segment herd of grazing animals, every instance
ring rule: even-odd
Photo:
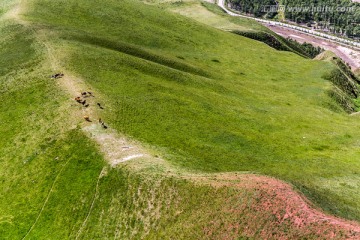
[[[82,92],[81,95],[83,97],[79,97],[79,96],[75,98],[75,101],[87,108],[88,106],[89,108],[89,102],[88,104],[85,98],[91,97],[95,97],[92,93],[87,91],[88,92]],[[106,129],[108,128],[103,121],[99,117],[99,122],[104,129]],[[85,121],[90,122],[92,122],[89,116],[84,116]],[[100,109],[104,109],[101,105],[100,103],[97,103]]]
[[[80,96],[76,97],[75,96],[75,101],[80,104],[81,104],[86,108],[90,106],[89,102],[88,104],[85,98],[92,97],[96,97],[91,93],[93,92],[86,91],[81,93],[81,98]],[[53,75],[52,74],[51,78],[56,79],[62,78],[65,75],[62,73],[57,73]],[[106,129],[108,128],[104,122],[103,122],[101,118],[99,118],[99,122],[104,129]],[[89,116],[85,115],[84,118],[84,120],[88,122],[92,122]],[[100,103],[97,103],[97,105],[100,109],[104,109]]]

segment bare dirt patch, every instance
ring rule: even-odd
[[[306,237],[321,239],[360,239],[360,227],[359,223],[346,220],[326,214],[312,206],[306,198],[294,190],[292,186],[274,178],[252,174],[242,174],[230,173],[203,177],[195,176],[192,179],[196,181],[207,182],[215,187],[226,187],[238,189],[242,191],[245,190],[251,193],[253,197],[251,202],[241,202],[241,198],[239,198],[239,203],[225,208],[231,214],[237,214],[242,216],[246,223],[246,226],[240,226],[244,223],[237,222],[229,224],[229,228],[240,229],[245,229],[246,235],[251,236],[261,236],[262,239],[289,239],[308,238]]]
[[[128,161],[143,158],[151,158],[152,156],[144,149],[135,142],[130,140],[124,136],[120,136],[119,134],[112,130],[105,130],[101,128],[98,124],[93,124],[83,128],[85,132],[99,144],[100,149],[104,154],[109,163],[113,168],[120,164]]]
[[[22,5],[18,4],[17,5],[7,12],[3,15],[3,19],[14,19],[18,21],[19,21],[22,19],[19,17],[21,13],[21,6]]]
[[[85,113],[89,115],[91,119],[97,119],[99,114],[92,104],[90,108],[86,109],[76,107],[73,99],[83,91],[91,88],[82,79],[71,74],[62,67],[58,59],[58,55],[47,41],[44,33],[38,32],[38,38],[47,50],[49,64],[53,71],[61,71],[66,75],[57,81],[61,89],[69,94],[69,104],[74,104],[72,112],[74,124],[81,124],[83,131],[98,143],[100,149],[111,166],[115,167],[122,163],[134,169],[162,169],[164,176],[177,176],[203,184],[209,184],[214,187],[224,187],[251,194],[251,198],[245,198],[239,195],[238,202],[230,203],[225,202],[222,211],[231,216],[236,216],[235,221],[220,220],[220,224],[226,224],[229,231],[219,233],[222,239],[232,239],[230,232],[238,236],[240,231],[249,236],[259,236],[263,239],[279,239],[310,238],[333,239],[360,239],[360,227],[358,223],[345,220],[328,215],[314,208],[302,195],[297,192],[288,184],[273,178],[251,174],[236,174],[232,173],[200,175],[188,173],[184,170],[179,171],[160,157],[153,156],[150,151],[128,137],[122,136],[111,128],[105,129],[95,122],[89,123],[84,122],[81,116]],[[209,220],[209,227],[203,231],[209,233],[216,231],[216,220]],[[17,19],[19,10],[14,10],[9,16]],[[102,171],[99,176],[99,180],[106,173]],[[99,197],[95,192],[94,201]],[[92,212],[91,205],[88,215]],[[252,200],[244,202],[244,199]]]

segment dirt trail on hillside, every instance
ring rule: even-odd
[[[69,128],[80,125],[85,133],[99,145],[99,149],[104,155],[110,166],[115,167],[121,164],[138,171],[146,170],[149,175],[154,169],[165,176],[173,176],[190,180],[200,184],[210,184],[214,187],[227,187],[241,190],[245,189],[256,193],[251,204],[227,205],[224,201],[224,207],[230,214],[244,216],[236,219],[241,219],[245,221],[226,223],[231,225],[246,224],[246,235],[253,236],[259,231],[259,227],[254,223],[263,222],[261,236],[265,239],[288,239],[289,237],[284,229],[294,232],[299,232],[298,239],[306,233],[315,234],[321,238],[329,239],[333,238],[342,239],[360,239],[360,224],[331,216],[312,207],[304,197],[294,190],[292,186],[274,178],[250,174],[236,174],[232,173],[214,174],[200,174],[190,173],[177,169],[162,158],[157,156],[139,143],[111,129],[111,123],[108,129],[104,129],[97,121],[103,110],[98,110],[94,100],[99,101],[104,97],[79,77],[66,70],[59,59],[61,53],[51,46],[49,40],[48,32],[36,32],[39,42],[44,46],[49,66],[53,72],[63,72],[65,77],[55,80],[48,79],[56,82],[61,89],[68,94],[68,105],[73,123]],[[74,100],[75,96],[80,96],[81,92],[91,90],[96,98],[90,98],[90,106],[85,109],[77,104]],[[19,11],[15,10],[9,15],[18,20]],[[94,122],[86,122],[82,119],[84,114],[88,115]],[[95,192],[94,201],[98,198]],[[224,240],[232,238],[224,236]],[[90,207],[89,216],[93,208]],[[100,179],[104,173],[99,174]],[[241,203],[241,195],[238,199]],[[80,236],[82,228],[79,232]]]
[[[120,163],[139,158],[147,158],[151,156],[148,153],[134,141],[131,141],[127,138],[116,133],[116,131],[110,128],[104,129],[98,120],[102,117],[102,113],[107,110],[102,110],[97,106],[97,102],[102,102],[101,99],[100,94],[90,86],[86,84],[84,80],[66,71],[61,65],[56,57],[57,56],[56,52],[45,40],[43,42],[47,49],[50,61],[52,64],[52,69],[55,71],[63,72],[64,76],[57,80],[58,84],[69,96],[69,107],[73,107],[73,121],[81,124],[83,130],[87,135],[98,143],[100,149],[104,154],[106,159],[113,168]],[[86,108],[75,102],[74,98],[80,96],[83,91],[91,91],[95,97],[91,96],[85,99],[90,106]],[[91,122],[84,122],[84,116],[89,116]]]
[[[108,127],[108,129],[104,129],[99,122],[100,117],[108,125],[102,115],[106,109],[102,110],[97,105],[98,102],[102,102],[101,94],[90,86],[80,77],[76,76],[65,69],[60,60],[66,58],[62,52],[52,47],[51,43],[48,42],[49,32],[38,30],[36,33],[39,42],[45,47],[45,51],[47,55],[49,66],[54,73],[60,72],[64,74],[64,76],[55,80],[60,89],[62,89],[68,96],[67,104],[70,111],[71,116],[69,116],[73,124],[72,128],[75,128],[79,124],[87,135],[98,143],[100,149],[104,154],[106,159],[110,165],[114,167],[120,163],[139,158],[148,158],[150,155],[139,145],[135,141],[131,141],[127,138],[116,133],[116,131]],[[83,99],[90,105],[85,107],[75,101],[75,97],[82,97],[81,93],[91,91],[93,95]],[[84,116],[88,116],[92,122],[87,122],[84,120]]]
[[[227,187],[239,189],[249,189],[256,192],[260,197],[249,207],[253,210],[249,213],[248,217],[253,219],[253,225],[249,224],[247,231],[248,236],[253,236],[259,230],[255,222],[267,220],[261,234],[264,239],[273,237],[274,229],[279,228],[277,232],[277,239],[287,239],[288,235],[281,230],[279,226],[286,226],[290,231],[294,232],[298,231],[310,235],[316,233],[319,238],[334,239],[332,238],[349,239],[360,239],[360,227],[358,223],[334,217],[313,208],[303,196],[295,191],[291,186],[281,181],[268,177],[249,174],[222,174],[218,175],[211,175],[203,179],[202,184],[208,182],[215,187]],[[83,123],[83,129],[89,137],[97,142],[101,151],[111,166],[115,167],[120,164],[125,164],[138,170],[142,170],[156,166],[165,174],[171,176],[182,176],[183,178],[192,180],[199,179],[197,175],[182,173],[172,167],[163,159],[155,156],[137,142],[121,135],[111,128],[104,130],[98,123]],[[81,80],[66,73],[64,78],[58,81],[70,95],[79,94],[81,90],[86,89],[86,84]],[[100,116],[97,110],[95,112],[92,106],[85,112],[93,118]],[[237,214],[242,208],[231,209],[232,214]],[[265,215],[272,216],[276,216],[273,218],[264,218]]]
[[[21,6],[22,5],[18,4],[10,10],[4,14],[2,18],[5,19],[14,19],[19,22],[19,21],[23,22],[22,21],[20,17],[21,11]]]

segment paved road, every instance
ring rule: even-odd
[[[319,32],[302,27],[297,26],[289,24],[279,22],[275,21],[266,20],[238,14],[230,10],[226,7],[225,6],[225,0],[218,0],[218,5],[223,9],[230,15],[232,16],[236,16],[245,18],[252,19],[256,21],[270,25],[279,26],[310,35],[314,37],[322,39],[340,44],[345,46],[354,48],[358,50],[360,50],[360,42],[354,41],[347,39],[341,38],[331,35]]]

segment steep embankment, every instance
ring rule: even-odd
[[[328,73],[324,75],[324,78],[332,82],[336,87],[329,91],[329,95],[335,99],[348,113],[352,113],[356,111],[359,105],[356,99],[358,98],[359,93],[359,89],[358,85],[360,81],[356,75],[351,71],[351,68],[338,57],[333,53],[329,51],[325,51],[317,56],[315,59],[330,62],[334,64],[337,68]]]
[[[225,175],[199,174],[199,170],[212,172],[249,170],[276,176],[292,182],[325,209],[346,217],[356,219],[358,208],[356,160],[356,119],[349,118],[325,92],[333,85],[322,78],[323,74],[334,69],[331,64],[306,60],[290,53],[276,51],[260,43],[211,28],[156,8],[129,1],[107,1],[105,6],[95,2],[31,0],[1,22],[3,38],[0,53],[3,58],[1,80],[1,132],[7,138],[0,141],[1,153],[1,209],[0,234],[5,238],[117,238],[121,239],[158,238],[233,238],[244,237],[267,238],[357,238],[359,229],[357,224],[327,216],[310,208],[291,187],[277,180],[257,175]],[[83,91],[91,91],[95,97],[86,98],[89,108],[73,101]],[[272,198],[280,200],[287,196],[290,200],[282,205],[289,210],[284,212]],[[63,71],[65,76],[57,80],[48,78],[55,71]],[[104,130],[96,121],[100,116],[110,128]],[[83,115],[88,115],[93,122],[84,122]],[[339,129],[332,122],[342,123],[343,128]],[[293,213],[305,208],[298,217]],[[141,142],[129,140],[129,135]],[[108,160],[113,166],[106,165],[104,159]],[[98,101],[105,109],[97,108]],[[323,135],[331,131],[331,136]]]

